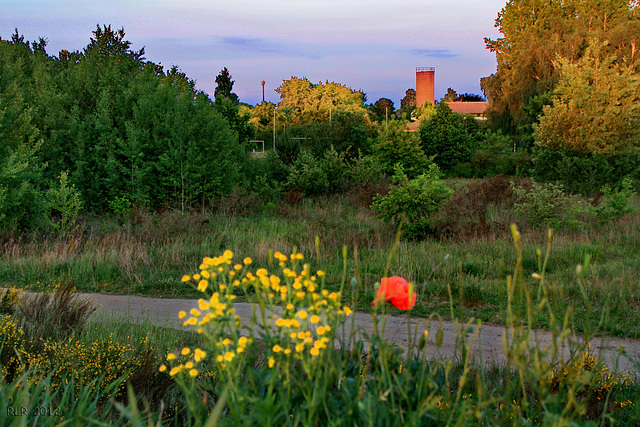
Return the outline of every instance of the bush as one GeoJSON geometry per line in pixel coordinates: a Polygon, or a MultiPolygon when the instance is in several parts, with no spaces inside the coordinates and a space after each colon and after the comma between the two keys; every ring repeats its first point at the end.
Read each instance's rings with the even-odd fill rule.
{"type": "Polygon", "coordinates": [[[405,235],[410,238],[423,238],[431,231],[435,215],[452,195],[453,191],[445,186],[440,179],[441,174],[437,165],[432,164],[426,172],[412,180],[408,178],[401,166],[396,166],[396,172],[393,177],[394,184],[386,196],[379,196],[374,198],[373,209],[379,212],[379,216],[385,221],[398,225],[405,219],[406,223],[404,227],[405,235]]]}
{"type": "Polygon", "coordinates": [[[583,153],[564,150],[544,149],[536,149],[533,154],[531,174],[534,179],[540,182],[557,182],[562,184],[566,191],[588,195],[596,194],[607,184],[615,187],[619,186],[625,177],[633,179],[636,183],[640,182],[640,150],[628,150],[623,154],[610,155],[598,153],[583,153]]]}
{"type": "Polygon", "coordinates": [[[616,190],[612,189],[610,185],[605,185],[602,190],[604,200],[600,204],[596,210],[596,215],[598,219],[604,222],[617,219],[632,212],[630,205],[631,198],[637,193],[634,190],[634,183],[629,177],[622,180],[621,187],[616,190]]]}
{"type": "Polygon", "coordinates": [[[517,186],[512,182],[512,189],[516,198],[514,206],[515,214],[536,227],[541,227],[558,229],[563,228],[574,230],[584,227],[585,222],[578,218],[591,212],[591,206],[580,197],[575,195],[568,195],[561,184],[547,183],[539,183],[532,180],[531,187],[517,186]]]}
{"type": "Polygon", "coordinates": [[[394,174],[395,166],[399,164],[402,166],[404,172],[411,178],[418,176],[426,170],[431,162],[420,145],[418,137],[413,133],[406,132],[403,122],[392,121],[387,128],[381,128],[377,141],[373,147],[373,153],[377,158],[383,168],[385,173],[390,176],[394,174]]]}
{"type": "Polygon", "coordinates": [[[380,182],[384,173],[385,166],[373,155],[363,155],[360,151],[358,157],[354,159],[347,171],[348,178],[352,183],[359,184],[376,184],[380,182]]]}
{"type": "Polygon", "coordinates": [[[472,130],[466,123],[462,115],[452,112],[446,103],[442,102],[436,106],[436,112],[421,124],[419,131],[420,139],[424,153],[428,156],[434,156],[434,162],[446,173],[450,173],[456,164],[469,160],[474,148],[475,142],[472,130]]]}
{"type": "Polygon", "coordinates": [[[288,180],[288,186],[303,192],[307,195],[315,195],[324,194],[329,190],[330,184],[329,179],[321,161],[314,158],[309,152],[303,151],[291,167],[290,174],[288,180]]]}

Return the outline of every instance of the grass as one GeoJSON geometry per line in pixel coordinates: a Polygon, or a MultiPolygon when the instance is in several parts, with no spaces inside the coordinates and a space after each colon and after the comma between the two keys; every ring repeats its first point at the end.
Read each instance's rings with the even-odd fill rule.
{"type": "MultiPolygon", "coordinates": [[[[344,245],[348,251],[347,280],[356,275],[354,252],[357,247],[360,280],[364,284],[357,291],[358,310],[367,310],[374,293],[374,285],[384,273],[387,258],[395,237],[394,230],[378,219],[351,194],[302,201],[299,205],[281,205],[275,212],[244,216],[232,216],[217,214],[137,213],[125,221],[114,218],[85,218],[81,231],[65,239],[31,239],[27,236],[6,240],[0,253],[0,285],[45,290],[69,280],[82,292],[148,295],[163,297],[196,297],[195,290],[178,282],[184,271],[194,271],[202,258],[230,248],[240,257],[251,256],[257,266],[269,266],[269,249],[289,252],[296,248],[315,266],[324,268],[336,289],[342,281],[344,245]],[[320,238],[319,248],[314,244],[316,235],[320,238]]],[[[636,213],[607,224],[589,223],[580,231],[558,230],[554,233],[551,258],[546,268],[546,279],[555,284],[558,293],[551,303],[561,312],[570,306],[600,326],[601,333],[630,338],[640,338],[640,322],[635,321],[640,311],[640,292],[636,289],[640,279],[640,216],[636,213]],[[585,293],[581,293],[575,273],[576,264],[584,263],[586,255],[591,256],[591,270],[583,281],[585,293]]],[[[454,316],[499,324],[505,322],[506,298],[505,279],[515,261],[512,240],[504,225],[515,218],[508,208],[491,205],[487,209],[487,223],[493,224],[489,235],[459,239],[432,238],[416,242],[403,241],[388,274],[399,275],[416,284],[419,302],[414,314],[425,316],[434,313],[450,319],[447,285],[451,285],[454,296],[454,316]]],[[[535,251],[546,247],[546,229],[523,229],[524,250],[522,263],[528,286],[535,287],[537,281],[529,276],[540,270],[541,261],[535,251]]],[[[536,327],[548,327],[548,321],[536,319],[536,327]]],[[[584,325],[575,324],[579,332],[584,325]]]]}

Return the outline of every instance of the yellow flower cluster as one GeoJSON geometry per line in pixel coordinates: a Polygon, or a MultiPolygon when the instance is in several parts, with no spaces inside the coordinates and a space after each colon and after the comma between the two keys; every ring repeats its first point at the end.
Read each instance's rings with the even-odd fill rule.
{"type": "MultiPolygon", "coordinates": [[[[263,324],[258,325],[267,333],[269,350],[268,367],[274,367],[277,360],[293,358],[301,359],[306,356],[315,358],[331,344],[334,330],[352,311],[349,307],[341,305],[341,294],[324,289],[324,271],[316,271],[314,275],[307,264],[301,266],[303,255],[294,251],[289,256],[277,251],[273,255],[280,268],[279,274],[271,274],[264,267],[250,272],[251,258],[244,258],[242,264],[233,262],[233,252],[227,249],[220,257],[204,257],[197,274],[183,276],[182,281],[192,283],[208,297],[198,300],[198,307],[178,314],[186,326],[191,326],[211,340],[210,356],[224,369],[241,355],[254,340],[242,336],[240,318],[235,313],[233,302],[236,297],[235,293],[243,292],[268,315],[262,316],[263,324]]],[[[197,376],[197,360],[193,359],[179,364],[170,370],[170,374],[174,375],[187,370],[191,376],[197,376]]],[[[168,354],[167,360],[176,360],[176,355],[168,354]]],[[[162,370],[169,369],[163,365],[162,370]]]]}

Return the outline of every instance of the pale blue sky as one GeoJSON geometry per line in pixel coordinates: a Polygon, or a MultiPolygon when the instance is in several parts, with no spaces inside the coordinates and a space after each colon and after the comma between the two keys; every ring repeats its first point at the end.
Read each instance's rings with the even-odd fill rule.
{"type": "Polygon", "coordinates": [[[0,38],[9,38],[16,28],[30,41],[44,36],[49,40],[48,53],[56,56],[61,49],[80,50],[86,46],[96,25],[110,24],[114,30],[123,27],[134,51],[145,46],[147,59],[166,66],[176,65],[195,81],[198,89],[211,94],[215,88],[215,76],[226,65],[235,81],[234,90],[243,102],[255,104],[262,100],[260,80],[266,80],[266,99],[277,103],[279,96],[273,90],[291,76],[306,77],[313,82],[335,81],[366,92],[370,103],[382,97],[393,99],[397,109],[407,88],[415,88],[415,67],[436,66],[436,98],[442,97],[449,86],[460,92],[480,93],[479,79],[496,71],[495,55],[485,49],[483,37],[499,37],[493,23],[506,0],[396,0],[261,0],[114,0],[0,0],[0,38]]]}

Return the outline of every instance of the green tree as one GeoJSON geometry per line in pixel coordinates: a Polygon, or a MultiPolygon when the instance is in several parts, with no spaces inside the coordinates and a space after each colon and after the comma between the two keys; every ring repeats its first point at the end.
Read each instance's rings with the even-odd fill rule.
{"type": "Polygon", "coordinates": [[[401,100],[401,106],[398,111],[398,115],[402,118],[408,120],[411,118],[411,114],[416,107],[416,93],[415,89],[407,89],[404,96],[401,100]]]}
{"type": "Polygon", "coordinates": [[[634,63],[618,63],[614,56],[607,54],[608,42],[592,41],[581,59],[572,63],[566,58],[560,58],[556,63],[562,76],[554,92],[553,104],[545,106],[539,123],[533,125],[536,145],[546,148],[601,153],[610,153],[621,152],[632,146],[640,147],[640,74],[636,73],[634,63]]]}
{"type": "Polygon", "coordinates": [[[349,88],[343,84],[332,82],[313,84],[306,78],[293,77],[283,82],[275,91],[280,94],[281,99],[278,105],[279,109],[291,110],[293,114],[291,119],[293,123],[325,122],[331,120],[332,115],[340,111],[345,112],[362,113],[364,119],[368,122],[364,103],[365,97],[364,93],[349,88]]]}
{"type": "Polygon", "coordinates": [[[395,114],[395,109],[393,101],[387,98],[381,98],[369,107],[373,118],[379,122],[383,123],[395,114]]]}
{"type": "Polygon", "coordinates": [[[396,165],[400,165],[405,173],[411,178],[423,173],[432,162],[425,154],[421,146],[420,141],[416,133],[407,132],[404,124],[399,121],[391,121],[388,127],[380,126],[378,137],[372,148],[372,152],[384,168],[384,172],[390,176],[394,173],[396,165]]]}
{"type": "Polygon", "coordinates": [[[488,114],[495,122],[499,122],[511,131],[515,131],[524,115],[522,108],[533,97],[546,93],[554,88],[560,77],[559,71],[553,63],[559,55],[571,62],[578,60],[583,54],[591,39],[597,37],[611,42],[606,50],[618,61],[634,61],[637,56],[637,46],[640,39],[640,16],[638,3],[625,0],[600,1],[522,0],[509,1],[497,16],[496,25],[502,36],[494,40],[485,38],[486,47],[496,54],[497,72],[482,79],[481,86],[490,103],[488,114]]]}
{"type": "Polygon", "coordinates": [[[457,164],[469,160],[474,148],[475,140],[469,126],[465,121],[462,115],[452,112],[445,102],[441,102],[435,108],[435,113],[423,122],[419,129],[419,133],[422,146],[424,153],[428,156],[434,156],[433,160],[445,173],[449,171],[457,164]]]}
{"type": "Polygon", "coordinates": [[[214,92],[214,96],[217,100],[220,97],[231,101],[234,103],[238,103],[238,98],[236,94],[232,92],[234,82],[231,75],[225,66],[216,77],[215,81],[217,85],[214,92]]]}

